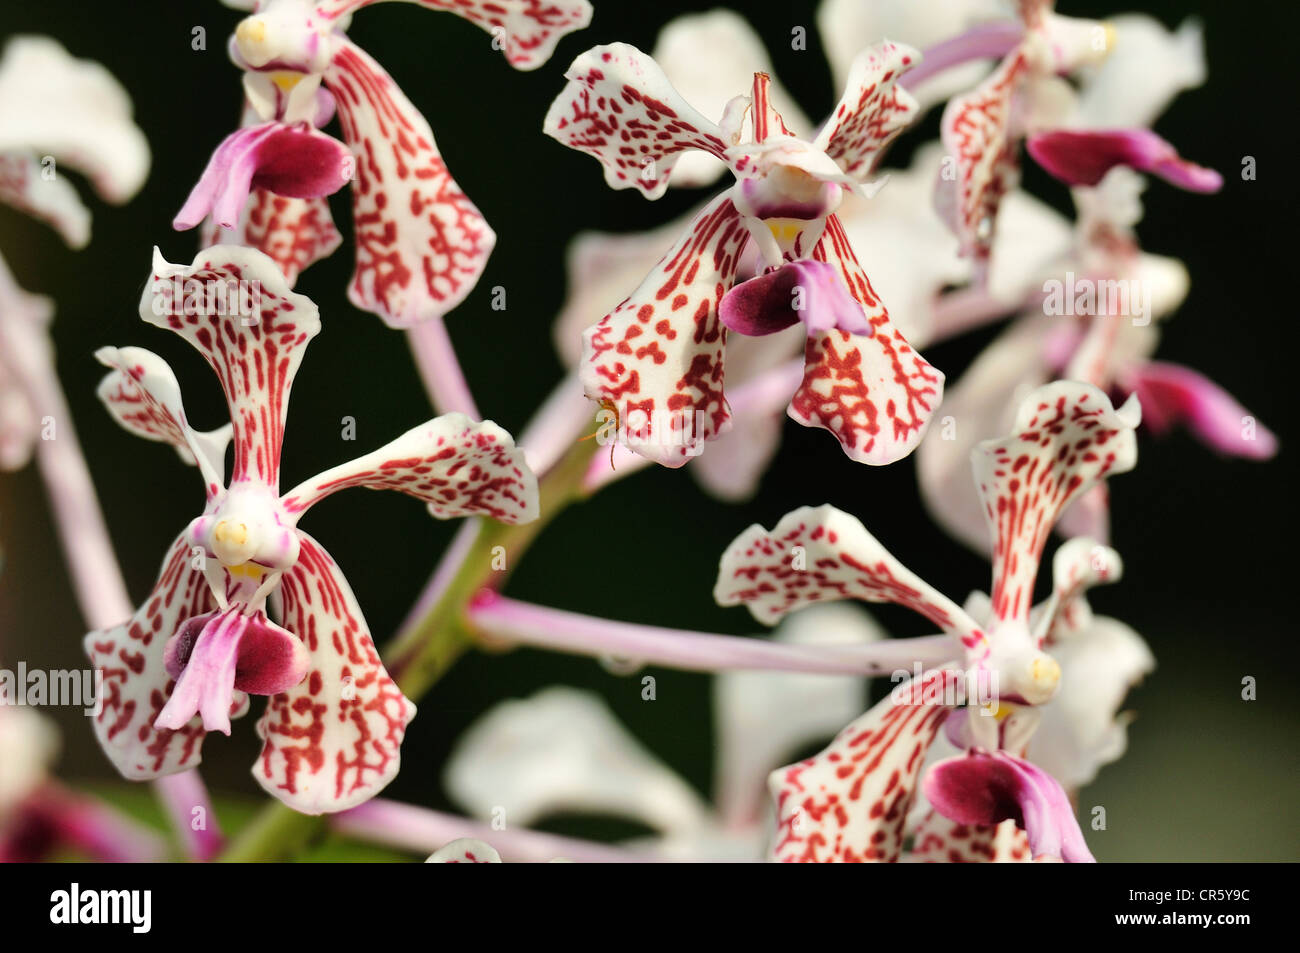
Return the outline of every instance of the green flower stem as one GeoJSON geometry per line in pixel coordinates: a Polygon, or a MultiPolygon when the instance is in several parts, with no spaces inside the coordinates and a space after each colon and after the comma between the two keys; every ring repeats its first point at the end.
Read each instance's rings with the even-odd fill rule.
{"type": "MultiPolygon", "coordinates": [[[[407,697],[418,701],[474,642],[464,613],[471,600],[484,588],[499,589],[517,562],[545,526],[565,508],[583,497],[582,481],[591,459],[599,448],[593,441],[577,443],[540,482],[540,516],[536,521],[516,527],[482,519],[478,534],[460,567],[424,618],[398,639],[388,645],[382,654],[389,672],[407,697]]],[[[217,860],[224,862],[276,861],[291,857],[326,831],[325,817],[303,815],[277,801],[266,806],[231,842],[217,860]]]]}

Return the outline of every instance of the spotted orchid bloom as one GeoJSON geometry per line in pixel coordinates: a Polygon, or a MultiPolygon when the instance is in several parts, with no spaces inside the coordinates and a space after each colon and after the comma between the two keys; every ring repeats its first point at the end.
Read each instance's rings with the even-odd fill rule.
{"type": "Polygon", "coordinates": [[[886,42],[863,52],[847,90],[829,121],[813,141],[795,138],[771,104],[769,76],[756,74],[751,97],[734,98],[716,124],[684,101],[652,58],[625,43],[596,47],[576,59],[566,74],[569,84],[552,105],[543,129],[559,141],[599,159],[611,188],[637,188],[650,199],[664,194],[677,159],[697,149],[727,163],[737,183],[708,204],[632,295],[586,332],[580,376],[587,396],[616,411],[622,443],[657,463],[679,467],[732,425],[723,383],[727,329],[759,337],[802,323],[806,336],[804,378],[790,403],[789,415],[803,424],[831,429],[852,460],[880,465],[902,458],[916,446],[941,395],[943,376],[914,351],[894,326],[854,255],[835,212],[846,191],[863,191],[881,152],[908,122],[916,106],[896,80],[917,58],[915,51],[886,42]],[[752,240],[762,268],[758,277],[737,283],[742,256],[752,240]],[[742,142],[747,115],[750,140],[742,142]]]}
{"type": "MultiPolygon", "coordinates": [[[[244,73],[245,110],[243,127],[221,143],[173,224],[179,229],[193,228],[211,216],[204,242],[234,241],[256,247],[275,258],[291,282],[303,268],[333,252],[339,242],[325,198],[351,181],[357,265],[348,289],[349,300],[397,328],[449,313],[474,289],[493,247],[496,235],[447,170],[428,124],[380,65],[345,36],[353,13],[379,0],[228,0],[229,5],[252,11],[238,26],[230,44],[231,59],[244,73]],[[318,131],[337,113],[344,142],[318,131]]],[[[412,0],[427,8],[455,13],[489,31],[513,67],[532,70],[546,61],[563,35],[587,26],[592,12],[587,0],[412,0]]]]}
{"type": "MultiPolygon", "coordinates": [[[[965,780],[955,787],[1002,809],[1019,808],[997,820],[1016,819],[1028,836],[1034,856],[1090,860],[1065,795],[1046,773],[1022,760],[1023,750],[1060,682],[1060,666],[1044,649],[1048,624],[1031,616],[1033,587],[1046,539],[1065,508],[1105,477],[1131,469],[1136,461],[1135,428],[1141,413],[1135,400],[1116,411],[1104,393],[1082,382],[1057,382],[1035,390],[1022,404],[1010,437],[981,443],[971,458],[993,541],[992,621],[985,626],[900,564],[851,516],[829,506],[801,508],[785,516],[771,532],[756,524],[736,539],[722,558],[715,596],[721,605],[745,604],[757,620],[770,624],[799,608],[845,598],[905,605],[962,641],[965,673],[947,665],[924,672],[844,729],[823,753],[773,773],[770,783],[779,814],[774,858],[789,861],[900,860],[905,827],[926,752],[945,720],[961,719],[970,764],[930,772],[946,780],[954,771],[965,780]]],[[[952,785],[941,786],[931,803],[947,818],[961,825],[974,824],[952,785]]]]}
{"type": "MultiPolygon", "coordinates": [[[[504,810],[508,824],[530,826],[554,813],[616,816],[645,825],[655,833],[630,845],[656,856],[679,860],[760,860],[770,835],[771,813],[765,798],[766,776],[793,753],[828,738],[862,709],[866,699],[864,681],[859,677],[753,671],[720,672],[714,679],[714,716],[717,757],[713,800],[710,804],[621,724],[600,697],[591,692],[558,686],[493,707],[462,735],[444,770],[448,794],[472,816],[488,822],[504,810]]],[[[773,639],[789,645],[862,645],[883,637],[871,619],[856,606],[825,606],[792,617],[778,628],[773,639]]]]}
{"type": "Polygon", "coordinates": [[[171,444],[197,466],[205,484],[206,505],[168,550],[155,590],[131,619],[117,627],[88,634],[85,645],[95,665],[104,672],[106,702],[94,725],[100,742],[120,772],[132,779],[154,778],[195,766],[206,731],[230,732],[230,719],[246,712],[251,694],[272,696],[257,729],[264,744],[253,773],[267,791],[302,813],[334,812],[369,799],[396,775],[404,729],[416,712],[380,662],[359,606],[333,558],[297,524],[310,507],[346,486],[398,490],[425,502],[434,517],[487,516],[509,523],[527,522],[538,516],[537,484],[510,436],[497,425],[450,413],[415,428],[379,449],[279,492],[279,470],[288,395],[306,347],[320,327],[316,305],[292,291],[273,261],[254,249],[216,245],[187,266],[169,264],[158,254],[139,309],[145,322],[175,331],[200,351],[221,381],[231,416],[231,426],[201,434],[188,424],[176,378],[162,358],[140,348],[103,348],[96,355],[112,369],[98,391],[114,419],[140,437],[171,444]],[[253,289],[237,308],[204,306],[217,287],[253,289]],[[227,481],[224,466],[227,443],[234,443],[233,465],[227,481]],[[280,625],[268,618],[268,602],[276,609],[280,625]]]}
{"type": "MultiPolygon", "coordinates": [[[[1129,169],[1115,169],[1097,188],[1073,190],[1079,216],[1066,255],[1037,274],[1039,288],[1060,288],[1062,301],[1045,303],[1021,316],[987,348],[948,391],[943,410],[958,424],[948,440],[924,440],[916,456],[922,496],[932,516],[955,537],[981,552],[988,548],[982,504],[968,480],[967,460],[973,447],[1006,426],[1022,395],[1058,376],[1087,381],[1120,398],[1134,393],[1141,400],[1145,427],[1158,435],[1180,424],[1218,454],[1257,460],[1269,459],[1277,452],[1277,438],[1228,392],[1199,371],[1153,358],[1160,336],[1159,322],[1177,311],[1187,296],[1190,279],[1181,261],[1142,251],[1134,229],[1142,216],[1142,178],[1129,169]],[[1081,296],[1094,288],[1115,306],[1100,299],[1089,305],[1081,296]]],[[[1066,534],[1109,538],[1109,511],[1103,486],[1079,502],[1061,522],[1066,534]]],[[[1036,232],[1047,245],[1066,222],[1058,217],[1058,222],[1044,221],[1036,232]]]]}
{"type": "MultiPolygon", "coordinates": [[[[62,166],[87,175],[100,198],[116,204],[128,201],[142,186],[149,167],[149,149],[141,131],[133,124],[131,102],[122,86],[98,63],[72,58],[57,42],[44,37],[19,37],[9,41],[0,60],[0,201],[52,226],[72,249],[84,248],[90,240],[90,214],[62,166]]],[[[0,470],[15,470],[27,464],[37,443],[42,416],[49,412],[46,391],[54,379],[53,356],[47,329],[54,309],[48,299],[24,292],[0,257],[0,470]]]]}
{"type": "Polygon", "coordinates": [[[959,239],[961,253],[974,259],[980,280],[987,267],[1001,199],[1016,183],[1019,173],[1019,142],[1026,138],[1029,153],[1050,173],[1071,185],[1096,185],[1110,168],[1125,166],[1154,174],[1186,190],[1216,192],[1223,183],[1218,173],[1182,159],[1171,145],[1147,129],[1091,129],[1071,126],[1076,97],[1059,75],[1100,62],[1115,44],[1115,29],[1108,24],[1062,17],[1054,13],[1052,0],[1017,0],[1023,34],[989,77],[970,93],[951,99],[942,116],[941,135],[946,148],[955,160],[955,177],[940,180],[935,202],[959,239]]]}

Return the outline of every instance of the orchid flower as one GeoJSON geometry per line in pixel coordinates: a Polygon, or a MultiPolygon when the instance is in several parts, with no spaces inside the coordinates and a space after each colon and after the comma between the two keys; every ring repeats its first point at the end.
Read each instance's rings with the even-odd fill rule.
{"type": "MultiPolygon", "coordinates": [[[[1065,795],[1054,781],[1019,757],[1060,680],[1060,666],[1042,649],[1049,623],[1030,619],[1033,585],[1047,536],[1067,505],[1107,476],[1132,469],[1136,461],[1135,429],[1141,413],[1134,399],[1117,412],[1103,392],[1087,384],[1066,381],[1039,388],[1022,402],[1011,436],[981,444],[971,458],[994,543],[993,622],[985,627],[898,562],[851,516],[829,506],[801,508],[785,516],[771,532],[756,524],[736,539],[722,558],[715,595],[720,605],[746,604],[755,618],[769,624],[806,605],[848,598],[904,604],[962,641],[966,675],[947,665],[924,672],[844,729],[823,753],[772,774],[771,785],[778,811],[778,835],[772,852],[778,860],[898,860],[902,852],[904,828],[926,751],[946,718],[974,697],[983,707],[964,710],[969,764],[933,771],[946,780],[955,770],[972,798],[1025,829],[1035,856],[1050,854],[1067,859],[1089,859],[1065,795]]],[[[942,814],[960,824],[974,823],[950,784],[931,800],[942,814]]]]}
{"type": "MultiPolygon", "coordinates": [[[[443,772],[449,795],[473,817],[492,821],[503,810],[508,826],[531,825],[555,813],[616,816],[646,825],[656,833],[634,845],[653,854],[681,860],[759,860],[770,835],[770,811],[764,811],[765,778],[792,753],[827,738],[863,708],[866,682],[861,677],[732,670],[714,677],[714,712],[717,756],[714,803],[705,802],[693,787],[642,745],[616,718],[601,698],[592,692],[556,686],[494,707],[463,733],[443,772]]],[[[868,616],[854,606],[826,606],[791,618],[776,630],[775,640],[790,645],[860,645],[880,639],[881,633],[868,616]]]]}
{"type": "Polygon", "coordinates": [[[149,149],[143,135],[131,120],[132,106],[124,89],[99,63],[72,58],[56,41],[42,37],[18,37],[9,42],[0,61],[0,200],[51,225],[71,248],[83,248],[90,240],[90,215],[71,184],[59,171],[60,162],[87,175],[102,199],[117,204],[127,202],[142,186],[149,168],[149,149]]]}
{"type": "Polygon", "coordinates": [[[570,82],[551,107],[543,129],[562,143],[597,157],[612,188],[638,188],[650,199],[663,195],[678,158],[696,149],[727,163],[737,184],[709,203],[633,294],[586,333],[580,376],[587,396],[614,410],[621,442],[654,462],[679,467],[732,425],[723,386],[726,330],[760,337],[803,322],[806,337],[805,376],[788,409],[794,420],[832,430],[851,459],[877,465],[900,459],[916,446],[941,395],[942,375],[917,354],[895,328],[855,257],[835,212],[845,191],[862,190],[883,149],[908,122],[916,105],[897,84],[899,74],[917,60],[916,52],[887,42],[865,51],[833,117],[812,142],[795,138],[771,104],[769,76],[755,75],[752,96],[732,99],[719,124],[706,119],[680,96],[654,60],[626,43],[597,47],[578,57],[565,75],[570,82]],[[742,255],[752,239],[764,271],[758,277],[736,284],[742,255]],[[750,142],[741,144],[746,115],[750,115],[750,142]]]}
{"type": "MultiPolygon", "coordinates": [[[[85,173],[102,199],[118,204],[127,201],[142,185],[149,167],[149,151],[142,132],[132,123],[130,101],[120,84],[98,63],[72,58],[57,42],[43,37],[20,37],[9,41],[0,60],[0,200],[51,225],[71,248],[82,248],[90,241],[90,214],[59,164],[85,173]]],[[[53,357],[47,330],[53,309],[48,299],[23,292],[0,257],[0,470],[15,470],[27,464],[36,445],[43,415],[49,413],[48,384],[54,380],[53,357]]]]}
{"type": "MultiPolygon", "coordinates": [[[[301,269],[332,252],[339,242],[324,199],[351,180],[357,262],[347,294],[358,308],[373,312],[392,327],[407,327],[453,310],[476,285],[496,240],[492,229],[449,174],[428,124],[379,64],[344,35],[352,14],[378,0],[259,0],[255,2],[227,2],[253,12],[237,26],[230,45],[231,59],[244,73],[245,125],[221,143],[173,224],[180,230],[196,227],[210,214],[214,226],[235,231],[232,240],[258,248],[278,260],[291,282],[301,269]],[[317,131],[338,111],[344,143],[317,131]]],[[[519,69],[535,69],[547,60],[561,37],[588,24],[592,8],[585,0],[416,0],[427,8],[455,13],[491,32],[510,64],[519,69]]]]}
{"type": "Polygon", "coordinates": [[[354,596],[331,556],[297,525],[308,508],[349,485],[398,490],[425,502],[438,519],[480,514],[511,523],[528,522],[539,514],[536,482],[509,435],[494,424],[449,414],[415,428],[383,447],[279,493],[279,467],[289,391],[308,343],[320,328],[315,304],[292,291],[273,261],[254,249],[220,245],[202,252],[190,266],[168,264],[158,253],[139,310],[144,321],[179,333],[202,353],[223,384],[232,424],[215,432],[199,433],[188,424],[176,378],[162,358],[140,348],[103,348],[96,355],[113,369],[98,390],[113,417],[132,433],[177,447],[201,471],[207,499],[203,512],[177,537],[165,559],[156,588],[130,621],[86,636],[86,650],[104,674],[106,699],[94,728],[117,769],[131,779],[159,777],[196,765],[205,732],[230,730],[230,720],[247,710],[249,693],[273,696],[257,728],[264,744],[253,773],[267,791],[303,813],[331,812],[359,804],[381,789],[398,771],[400,742],[415,709],[384,670],[354,596]],[[249,308],[211,307],[212,289],[240,284],[254,288],[249,308]],[[226,444],[234,441],[234,463],[228,482],[223,474],[226,444]],[[268,599],[278,604],[282,626],[267,618],[268,599]]]}
{"type": "Polygon", "coordinates": [[[941,136],[955,163],[954,175],[941,178],[935,200],[959,239],[962,254],[973,258],[981,272],[987,267],[1000,201],[1018,179],[1018,143],[1027,136],[1029,153],[1052,174],[1071,185],[1095,185],[1109,169],[1122,165],[1155,174],[1185,189],[1214,192],[1223,184],[1220,175],[1182,159],[1170,144],[1146,129],[1068,129],[1076,98],[1067,84],[1056,76],[1099,62],[1114,45],[1113,29],[1102,23],[1061,17],[1052,12],[1053,0],[1018,0],[1023,37],[986,80],[968,94],[950,100],[943,114],[941,136]]]}
{"type": "MultiPolygon", "coordinates": [[[[917,456],[919,482],[928,510],[945,529],[975,550],[986,551],[983,506],[967,479],[969,453],[978,442],[996,434],[1026,392],[1058,376],[1084,380],[1117,395],[1136,394],[1142,402],[1145,425],[1158,435],[1181,423],[1218,453],[1250,459],[1267,459],[1277,451],[1277,438],[1222,388],[1196,370],[1151,359],[1159,340],[1158,321],[1177,310],[1188,293],[1189,277],[1180,261],[1141,251],[1134,229],[1141,216],[1142,178],[1128,169],[1115,169],[1097,189],[1075,189],[1079,220],[1068,255],[1037,273],[1041,288],[1053,283],[1074,301],[1073,277],[1087,287],[1132,289],[1125,314],[1087,313],[1099,307],[1078,309],[1078,315],[1045,316],[1043,306],[1022,316],[978,357],[947,393],[942,412],[952,418],[955,429],[923,442],[917,456]]],[[[1068,514],[1061,526],[1071,535],[1092,535],[1105,542],[1110,532],[1104,488],[1097,489],[1068,514]]]]}

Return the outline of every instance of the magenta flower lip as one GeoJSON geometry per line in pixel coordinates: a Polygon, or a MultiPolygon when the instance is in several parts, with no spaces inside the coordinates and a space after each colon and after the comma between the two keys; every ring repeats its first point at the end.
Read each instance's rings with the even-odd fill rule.
{"type": "Polygon", "coordinates": [[[1115,166],[1125,166],[1155,175],[1176,186],[1192,192],[1210,193],[1220,191],[1224,182],[1217,171],[1183,160],[1172,145],[1152,131],[1145,129],[1124,129],[1120,130],[1056,130],[1029,136],[1026,149],[1040,165],[1055,177],[1072,186],[1096,186],[1115,166]]]}
{"type": "Polygon", "coordinates": [[[324,197],[335,193],[351,179],[355,160],[345,144],[304,124],[291,125],[273,121],[239,130],[227,137],[213,154],[202,176],[173,222],[175,228],[182,230],[196,227],[209,213],[222,228],[234,229],[253,189],[260,188],[288,198],[308,199],[324,197]]]}

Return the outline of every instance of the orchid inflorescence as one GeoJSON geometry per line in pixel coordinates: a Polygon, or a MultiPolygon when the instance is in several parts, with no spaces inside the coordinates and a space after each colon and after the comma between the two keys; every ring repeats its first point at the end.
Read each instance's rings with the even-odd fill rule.
{"type": "MultiPolygon", "coordinates": [[[[623,42],[597,44],[574,58],[539,131],[599,161],[607,185],[651,198],[729,180],[681,220],[639,234],[580,234],[569,250],[569,297],[554,327],[568,375],[517,440],[478,413],[446,336],[419,337],[464,302],[482,276],[497,236],[443,162],[428,121],[346,29],[374,0],[225,0],[245,12],[227,48],[244,81],[241,127],[221,140],[172,224],[200,235],[192,264],[170,264],[156,247],[138,309],[145,324],[183,337],[217,375],[227,413],[204,430],[189,420],[176,374],[159,354],[127,343],[93,350],[108,371],[96,392],[111,417],[133,435],[169,445],[202,479],[204,498],[164,554],[154,589],[132,610],[74,436],[41,441],[42,419],[66,417],[48,338],[50,303],[21,290],[0,261],[0,464],[15,470],[38,454],[90,632],[83,645],[104,687],[92,730],[123,778],[154,781],[172,811],[206,795],[195,771],[208,732],[226,733],[264,695],[253,775],[282,811],[328,816],[336,833],[431,855],[429,861],[680,859],[810,861],[1092,861],[1071,797],[1125,751],[1124,694],[1155,665],[1146,643],[1122,621],[1092,614],[1086,591],[1121,578],[1106,481],[1137,466],[1139,425],[1158,433],[1180,423],[1220,453],[1265,460],[1276,439],[1201,372],[1154,359],[1157,326],[1188,295],[1187,269],[1138,245],[1143,173],[1190,192],[1217,192],[1223,178],[1187,160],[1149,128],[1166,103],[1205,74],[1198,27],[1170,32],[1143,16],[1096,22],[1057,15],[1050,0],[930,2],[823,0],[818,17],[841,97],[815,126],[776,77],[761,40],[741,15],[721,9],[672,21],[649,53],[623,42]],[[617,621],[521,602],[502,593],[510,569],[557,510],[651,464],[685,468],[722,501],[751,497],[779,448],[782,410],[798,424],[830,431],[852,465],[884,467],[917,453],[919,490],[936,522],[992,562],[992,587],[958,604],[904,565],[869,532],[874,496],[850,512],[805,498],[738,534],[721,555],[713,593],[719,606],[745,606],[772,638],[726,636],[617,621]],[[466,731],[445,766],[446,788],[463,818],[375,797],[396,777],[415,702],[462,649],[527,645],[599,658],[616,674],[651,664],[714,673],[718,789],[710,802],[642,745],[594,693],[558,686],[492,708],[466,731]],[[336,311],[292,290],[302,271],[343,245],[326,200],[346,187],[352,203],[350,303],[411,334],[437,416],[285,491],[280,480],[291,389],[310,343],[336,311]],[[435,519],[465,519],[402,632],[381,652],[338,562],[298,524],[312,507],[346,487],[388,488],[418,499],[435,519]],[[616,847],[514,828],[558,811],[615,815],[647,825],[652,835],[616,847]],[[1012,322],[962,374],[934,365],[917,350],[1009,316],[1012,322]],[[1072,190],[1076,223],[1019,188],[1022,153],[1072,190]],[[889,638],[857,602],[901,604],[938,631],[913,639],[889,638]],[[890,147],[942,102],[939,142],[917,145],[908,168],[890,167],[890,147]],[[894,675],[893,690],[871,706],[865,678],[894,675]]],[[[75,248],[88,242],[88,214],[63,178],[40,176],[46,151],[86,173],[104,199],[126,201],[144,182],[149,156],[124,92],[101,67],[72,59],[51,40],[20,38],[0,62],[0,198],[49,223],[75,248]]],[[[0,704],[0,857],[17,856],[32,824],[104,859],[146,859],[165,849],[104,807],[54,787],[49,724],[0,704]]],[[[588,0],[414,0],[482,26],[513,68],[533,70],[593,17],[588,0]]],[[[268,824],[233,842],[239,857],[274,857],[268,824]]],[[[194,849],[203,860],[223,847],[218,833],[194,849]]]]}

